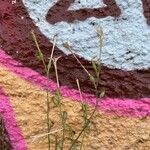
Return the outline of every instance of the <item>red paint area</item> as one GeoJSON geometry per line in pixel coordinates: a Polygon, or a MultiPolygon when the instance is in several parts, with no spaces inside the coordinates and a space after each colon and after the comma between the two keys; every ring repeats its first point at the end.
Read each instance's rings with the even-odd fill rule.
{"type": "MultiPolygon", "coordinates": [[[[50,56],[50,52],[52,45],[48,40],[39,30],[34,24],[27,13],[25,8],[20,0],[18,0],[16,4],[12,5],[10,1],[6,0],[2,0],[0,7],[0,44],[7,54],[11,55],[14,59],[24,64],[18,66],[20,69],[25,66],[29,67],[43,75],[43,71],[44,69],[42,63],[37,60],[35,56],[37,50],[31,36],[30,32],[33,28],[39,40],[41,49],[42,49],[45,56],[50,56]],[[23,15],[24,19],[20,19],[23,15]]],[[[106,89],[106,96],[113,98],[131,98],[138,99],[146,97],[150,97],[150,69],[148,70],[123,71],[118,69],[111,69],[107,67],[103,66],[102,69],[102,75],[99,89],[106,89]]],[[[65,85],[71,88],[77,89],[75,79],[78,78],[80,82],[83,92],[90,93],[95,93],[91,84],[86,74],[80,66],[76,61],[72,55],[68,56],[62,53],[57,47],[54,55],[57,56],[61,55],[62,57],[58,64],[58,68],[59,78],[61,85],[65,85]]],[[[83,64],[89,71],[89,72],[94,73],[91,63],[83,59],[79,59],[83,64]]],[[[50,78],[55,81],[55,73],[53,70],[50,74],[50,78]]]]}
{"type": "Polygon", "coordinates": [[[150,25],[150,0],[142,0],[143,3],[144,15],[147,20],[147,24],[150,25]]]}
{"type": "Polygon", "coordinates": [[[88,18],[92,17],[99,18],[103,18],[109,16],[118,17],[121,13],[121,11],[114,0],[103,0],[104,4],[108,5],[107,6],[102,8],[86,9],[74,10],[68,10],[71,4],[75,2],[75,0],[60,0],[52,7],[51,7],[47,15],[47,19],[49,23],[53,24],[62,21],[73,22],[74,20],[78,20],[82,21],[88,18]]]}

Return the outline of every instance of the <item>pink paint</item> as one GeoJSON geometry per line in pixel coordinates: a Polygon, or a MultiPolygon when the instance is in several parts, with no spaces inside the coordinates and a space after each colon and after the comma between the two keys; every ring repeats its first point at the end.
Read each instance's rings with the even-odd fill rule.
{"type": "Polygon", "coordinates": [[[15,120],[15,115],[14,115],[12,107],[8,98],[3,91],[1,87],[0,89],[0,112],[3,116],[5,124],[5,126],[7,130],[10,140],[14,150],[27,150],[27,147],[24,139],[22,135],[22,133],[15,120]]]}
{"type": "MultiPolygon", "coordinates": [[[[98,108],[106,112],[118,114],[117,115],[125,116],[142,117],[149,116],[150,114],[150,98],[144,98],[140,100],[129,99],[105,98],[100,101],[99,106],[98,108]]],[[[1,63],[12,71],[17,74],[24,79],[33,83],[39,86],[44,89],[46,88],[47,83],[47,79],[43,76],[42,76],[38,73],[26,67],[25,67],[20,63],[14,60],[8,55],[4,52],[5,51],[0,50],[0,63],[1,63]]],[[[62,95],[65,97],[69,97],[73,99],[73,100],[80,101],[80,96],[78,91],[73,89],[69,89],[68,87],[64,86],[62,86],[61,89],[62,95]]],[[[95,103],[95,98],[93,95],[89,94],[83,93],[83,97],[85,102],[89,104],[94,105],[95,103]]],[[[56,83],[52,81],[51,80],[48,87],[51,92],[54,92],[56,88],[56,83]]]]}

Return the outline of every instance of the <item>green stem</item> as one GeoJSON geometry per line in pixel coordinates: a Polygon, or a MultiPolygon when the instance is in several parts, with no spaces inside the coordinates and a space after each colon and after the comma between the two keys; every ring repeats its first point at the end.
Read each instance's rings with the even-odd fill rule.
{"type": "Polygon", "coordinates": [[[81,131],[80,132],[77,137],[73,142],[69,149],[70,150],[71,150],[74,145],[80,137],[86,128],[89,126],[90,122],[90,121],[93,117],[96,111],[97,107],[98,106],[96,106],[93,111],[91,115],[88,120],[88,121],[81,131]]]}
{"type": "MultiPolygon", "coordinates": [[[[46,91],[47,99],[46,97],[47,101],[47,130],[49,134],[51,130],[50,116],[49,118],[50,111],[50,107],[49,96],[48,83],[49,85],[49,72],[47,72],[47,87],[46,91]]],[[[48,150],[50,150],[51,144],[51,140],[50,136],[52,135],[48,134],[48,150]]]]}
{"type": "MultiPolygon", "coordinates": [[[[99,100],[97,99],[99,99],[99,95],[98,88],[100,79],[101,69],[101,62],[102,48],[103,36],[102,38],[103,34],[102,36],[103,33],[98,34],[101,36],[99,36],[100,38],[100,48],[98,62],[98,68],[96,74],[96,82],[97,83],[93,82],[96,92],[95,95],[96,93],[96,102],[95,107],[91,115],[88,120],[88,121],[81,131],[78,135],[77,137],[73,142],[69,149],[70,150],[71,150],[74,145],[77,141],[88,126],[89,126],[90,122],[94,115],[97,109],[99,100]]],[[[73,55],[80,64],[83,69],[84,69],[86,73],[88,73],[88,75],[90,75],[87,70],[85,69],[83,68],[85,68],[82,64],[76,57],[74,53],[73,54],[73,55]]],[[[70,51],[72,52],[71,48],[70,51]]]]}
{"type": "MultiPolygon", "coordinates": [[[[48,133],[50,133],[51,127],[49,115],[50,111],[49,100],[49,95],[47,91],[47,125],[48,133]]],[[[51,144],[50,134],[48,134],[48,150],[50,150],[51,144]]]]}
{"type": "Polygon", "coordinates": [[[85,136],[85,130],[82,137],[82,139],[80,149],[81,150],[82,150],[84,140],[85,136]]]}
{"type": "MultiPolygon", "coordinates": [[[[61,143],[62,141],[61,146],[61,150],[63,150],[65,135],[65,122],[63,116],[63,114],[61,106],[61,101],[60,104],[57,106],[59,107],[59,111],[62,123],[63,129],[63,133],[62,140],[61,143]]],[[[53,63],[54,62],[55,73],[56,75],[57,87],[57,91],[59,94],[59,96],[61,92],[60,91],[60,87],[58,73],[57,66],[57,62],[60,57],[59,57],[55,59],[54,59],[53,63]]],[[[59,97],[60,99],[60,96],[59,97]]]]}
{"type": "Polygon", "coordinates": [[[34,31],[31,31],[32,36],[35,43],[38,51],[40,55],[40,57],[44,66],[45,73],[46,71],[47,73],[47,69],[46,64],[44,58],[44,57],[40,48],[35,34],[34,35],[34,31]]]}
{"type": "MultiPolygon", "coordinates": [[[[47,80],[47,87],[46,91],[47,95],[47,125],[48,133],[50,133],[51,129],[50,116],[49,118],[50,109],[49,94],[49,88],[48,90],[50,78],[49,77],[51,65],[53,55],[55,48],[56,39],[54,39],[54,43],[52,49],[51,55],[47,66],[46,68],[47,80]]],[[[48,134],[48,144],[49,150],[50,150],[51,144],[51,136],[52,135],[48,134]]],[[[42,64],[45,64],[45,61],[43,61],[44,63],[42,64]]]]}
{"type": "Polygon", "coordinates": [[[62,123],[63,129],[63,134],[62,139],[61,143],[62,141],[61,146],[62,144],[61,150],[63,150],[64,143],[65,131],[65,125],[63,117],[63,113],[61,108],[61,104],[60,103],[59,110],[59,111],[62,123]]]}
{"type": "MultiPolygon", "coordinates": [[[[51,54],[48,64],[47,66],[46,64],[43,53],[42,52],[40,48],[35,34],[34,35],[34,31],[31,31],[32,36],[36,46],[39,53],[40,58],[42,61],[44,68],[47,78],[47,82],[46,95],[47,111],[47,129],[48,133],[50,133],[51,127],[50,117],[49,116],[50,112],[50,108],[49,93],[49,88],[48,90],[49,83],[49,79],[50,81],[49,76],[51,65],[52,59],[55,48],[56,43],[56,39],[54,36],[54,41],[51,54]]],[[[51,145],[51,141],[50,134],[48,134],[48,150],[50,150],[51,145]]]]}

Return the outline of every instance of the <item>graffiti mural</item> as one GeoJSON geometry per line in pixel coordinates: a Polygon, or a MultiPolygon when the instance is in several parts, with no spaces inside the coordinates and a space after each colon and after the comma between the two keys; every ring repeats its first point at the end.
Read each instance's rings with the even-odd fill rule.
{"type": "MultiPolygon", "coordinates": [[[[3,101],[0,101],[0,111],[4,117],[5,121],[6,129],[10,137],[11,142],[15,150],[30,148],[34,150],[37,145],[41,146],[40,142],[33,145],[29,137],[37,133],[38,127],[42,126],[41,118],[36,118],[33,107],[36,106],[41,115],[45,115],[41,109],[43,103],[42,99],[47,82],[46,76],[44,76],[42,63],[36,57],[37,50],[31,36],[31,30],[35,31],[41,48],[45,57],[49,56],[51,52],[53,35],[58,34],[57,45],[53,56],[62,56],[58,64],[58,70],[62,93],[64,97],[69,99],[69,103],[73,103],[72,107],[78,106],[76,101],[80,102],[80,95],[77,89],[75,78],[79,79],[83,93],[83,97],[85,102],[93,106],[95,104],[95,100],[93,88],[86,74],[79,65],[71,54],[63,46],[63,42],[69,42],[82,64],[87,68],[90,73],[94,73],[90,60],[98,53],[99,45],[97,36],[95,31],[97,27],[102,27],[105,35],[102,59],[102,75],[99,89],[105,89],[107,95],[101,100],[98,111],[117,115],[119,123],[124,116],[125,118],[121,125],[126,128],[123,124],[136,131],[136,122],[140,122],[140,118],[146,118],[145,123],[148,127],[149,122],[150,110],[150,44],[149,40],[150,36],[150,9],[148,0],[130,0],[126,1],[116,0],[52,0],[44,0],[40,1],[30,0],[18,0],[14,1],[2,0],[0,8],[0,66],[0,73],[1,77],[0,82],[0,86],[7,90],[5,95],[0,89],[0,97],[3,101]],[[135,118],[130,120],[135,126],[131,127],[126,122],[130,117],[135,118]],[[32,99],[38,99],[38,104],[32,103],[32,99]],[[6,101],[8,103],[4,108],[2,104],[6,101]],[[18,105],[20,99],[23,105],[18,105]],[[35,122],[33,123],[31,118],[35,118],[35,122]],[[8,114],[13,117],[8,118],[8,114]],[[29,129],[31,125],[34,129],[29,129]],[[16,90],[17,96],[14,95],[16,90]],[[23,89],[27,89],[26,93],[23,89]],[[40,94],[36,97],[36,93],[40,94]],[[28,94],[30,100],[28,100],[28,94]]],[[[49,91],[52,95],[56,88],[55,73],[56,72],[52,71],[50,77],[49,91]]],[[[111,118],[112,122],[115,122],[115,118],[111,118]]],[[[113,133],[108,133],[111,137],[113,133]]],[[[103,117],[100,113],[99,118],[103,117]]],[[[110,128],[113,128],[112,123],[110,128]]]]}
{"type": "MultiPolygon", "coordinates": [[[[101,0],[101,3],[107,6],[98,8],[85,9],[78,9],[75,7],[79,1],[74,1],[63,0],[59,1],[55,4],[47,0],[34,4],[32,0],[28,1],[24,0],[24,3],[31,17],[39,28],[43,34],[51,40],[55,34],[59,34],[58,43],[58,47],[66,53],[68,52],[63,48],[63,43],[66,41],[70,42],[71,45],[78,55],[82,56],[86,59],[91,60],[94,56],[98,54],[98,47],[99,45],[97,36],[95,30],[96,26],[100,26],[104,29],[105,35],[105,42],[103,52],[102,62],[107,66],[111,68],[116,68],[124,70],[147,69],[150,63],[149,57],[149,53],[150,41],[149,43],[150,31],[147,25],[146,20],[143,13],[142,2],[141,0],[127,1],[126,2],[119,0],[115,1],[105,0],[104,2],[101,0]],[[75,6],[70,7],[73,2],[75,6]],[[52,5],[52,7],[49,6],[52,5]]],[[[89,4],[81,0],[80,5],[84,7],[89,4]]],[[[91,3],[94,5],[94,2],[91,3]]]]}
{"type": "MultiPolygon", "coordinates": [[[[11,141],[11,143],[14,149],[21,150],[26,150],[25,145],[26,145],[22,136],[20,128],[18,127],[16,122],[15,119],[14,113],[10,103],[9,99],[5,93],[4,92],[2,88],[0,88],[0,113],[3,114],[4,122],[5,122],[5,126],[7,130],[9,137],[11,141]]],[[[8,144],[7,145],[9,146],[5,148],[9,150],[10,149],[12,149],[10,145],[8,144]]],[[[0,148],[2,148],[1,146],[1,142],[0,144],[0,148]]]]}

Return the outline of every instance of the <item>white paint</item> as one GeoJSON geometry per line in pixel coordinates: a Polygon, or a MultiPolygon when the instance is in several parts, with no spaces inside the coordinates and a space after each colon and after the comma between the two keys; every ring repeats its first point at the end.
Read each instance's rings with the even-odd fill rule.
{"type": "Polygon", "coordinates": [[[24,18],[24,16],[21,16],[22,21],[24,18]]]}
{"type": "MultiPolygon", "coordinates": [[[[60,22],[53,25],[48,23],[45,18],[48,11],[58,0],[22,0],[27,9],[31,17],[35,23],[39,28],[44,35],[52,41],[54,35],[58,33],[59,35],[57,45],[64,53],[68,54],[68,51],[61,45],[65,42],[68,41],[74,49],[77,54],[89,60],[94,56],[98,54],[99,49],[99,45],[97,35],[96,37],[95,27],[100,26],[103,28],[105,35],[105,45],[103,49],[102,62],[107,66],[111,68],[117,68],[125,70],[144,69],[150,68],[150,30],[146,24],[146,20],[143,14],[142,4],[141,0],[115,0],[122,11],[122,15],[117,19],[112,17],[108,17],[101,19],[97,19],[92,17],[84,21],[74,21],[74,23],[60,22]],[[97,26],[90,25],[93,21],[97,26]],[[132,52],[128,54],[128,51],[132,52]]],[[[89,6],[89,3],[87,3],[83,0],[82,3],[84,3],[82,6],[83,7],[89,6]]],[[[93,6],[101,0],[90,0],[93,2],[93,6]]],[[[78,5],[75,2],[74,7],[78,5]]]]}
{"type": "Polygon", "coordinates": [[[16,0],[12,0],[12,4],[16,4],[16,0]]]}

